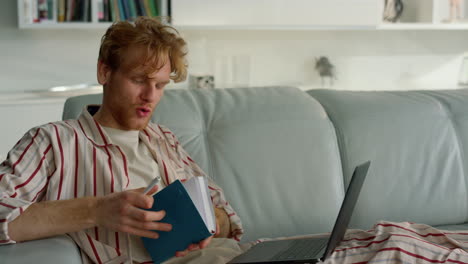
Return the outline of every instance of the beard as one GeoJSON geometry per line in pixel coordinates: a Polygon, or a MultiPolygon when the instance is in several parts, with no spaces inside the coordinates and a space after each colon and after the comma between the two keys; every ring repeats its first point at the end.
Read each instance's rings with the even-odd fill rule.
{"type": "Polygon", "coordinates": [[[152,112],[147,116],[149,117],[138,117],[136,113],[136,109],[133,107],[128,107],[130,108],[122,109],[123,108],[116,109],[112,109],[112,114],[113,118],[116,122],[119,127],[119,129],[126,130],[142,130],[146,128],[151,119],[151,116],[152,112]]]}

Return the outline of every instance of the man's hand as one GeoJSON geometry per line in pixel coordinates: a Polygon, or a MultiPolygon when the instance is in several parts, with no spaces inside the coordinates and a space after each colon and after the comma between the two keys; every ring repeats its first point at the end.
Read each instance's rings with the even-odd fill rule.
{"type": "Polygon", "coordinates": [[[192,244],[185,250],[176,252],[176,257],[183,257],[185,256],[191,251],[202,249],[206,247],[210,244],[213,237],[217,238],[228,237],[230,232],[230,222],[228,216],[226,212],[223,208],[216,208],[215,206],[216,223],[217,227],[214,236],[211,236],[202,241],[197,244],[192,244]]]}
{"type": "MultiPolygon", "coordinates": [[[[94,217],[96,225],[113,230],[127,233],[143,237],[151,238],[155,239],[159,237],[158,233],[150,230],[169,231],[173,228],[170,224],[158,222],[165,217],[165,211],[147,211],[140,208],[148,209],[152,207],[154,201],[152,196],[143,194],[143,188],[138,189],[115,193],[110,194],[99,198],[96,203],[94,217]]],[[[157,189],[156,185],[149,193],[154,193],[157,189]]]]}
{"type": "Polygon", "coordinates": [[[217,227],[216,232],[215,234],[203,240],[198,243],[194,244],[190,244],[186,250],[182,251],[177,251],[175,255],[177,257],[183,257],[185,256],[191,251],[202,249],[206,247],[210,244],[213,237],[217,235],[219,231],[219,226],[217,222],[217,227]]]}
{"type": "Polygon", "coordinates": [[[218,229],[218,230],[214,237],[219,238],[229,238],[230,236],[231,230],[231,226],[229,218],[226,212],[223,208],[216,208],[215,206],[215,212],[218,229]]]}

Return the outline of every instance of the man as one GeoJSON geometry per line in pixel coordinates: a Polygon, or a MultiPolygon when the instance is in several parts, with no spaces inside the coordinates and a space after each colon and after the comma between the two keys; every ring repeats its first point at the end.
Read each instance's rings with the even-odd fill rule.
{"type": "MultiPolygon", "coordinates": [[[[181,147],[174,134],[166,128],[149,122],[155,108],[163,95],[164,88],[171,80],[178,82],[186,78],[185,41],[179,37],[174,29],[150,18],[138,18],[134,24],[119,22],[111,26],[102,38],[97,68],[98,82],[104,86],[102,106],[87,106],[78,119],[52,123],[31,129],[14,147],[0,167],[0,244],[6,244],[43,238],[66,233],[80,246],[83,262],[105,263],[109,262],[140,263],[152,260],[144,249],[139,237],[158,238],[158,232],[170,232],[172,226],[164,222],[164,211],[155,212],[143,210],[152,206],[153,200],[151,195],[144,195],[142,191],[154,177],[160,175],[164,182],[152,189],[151,194],[177,179],[181,180],[205,174],[181,147]]],[[[238,239],[242,233],[240,220],[225,199],[222,190],[210,181],[211,196],[215,207],[219,236],[238,239]]],[[[177,252],[175,256],[184,256],[190,251],[205,247],[211,242],[209,238],[197,244],[192,244],[185,251],[177,252]]]]}

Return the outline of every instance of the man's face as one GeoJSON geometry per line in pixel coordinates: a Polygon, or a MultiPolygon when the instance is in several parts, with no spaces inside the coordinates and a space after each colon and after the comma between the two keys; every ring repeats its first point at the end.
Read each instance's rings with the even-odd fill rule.
{"type": "MultiPolygon", "coordinates": [[[[127,68],[125,61],[117,71],[111,71],[109,67],[101,63],[98,64],[98,79],[100,84],[105,85],[103,103],[99,112],[94,116],[100,124],[105,126],[123,130],[141,130],[145,128],[150,120],[153,111],[162,97],[164,92],[164,88],[170,81],[171,68],[169,58],[163,66],[163,67],[149,74],[145,72],[145,67],[142,65],[135,68],[127,68]]],[[[139,53],[137,49],[131,47],[126,54],[129,62],[140,59],[139,53]]]]}

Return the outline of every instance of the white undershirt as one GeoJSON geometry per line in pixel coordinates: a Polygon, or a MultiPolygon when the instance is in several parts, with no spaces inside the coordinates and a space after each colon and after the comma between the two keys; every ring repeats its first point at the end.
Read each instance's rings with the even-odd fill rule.
{"type": "MultiPolygon", "coordinates": [[[[159,175],[159,167],[148,148],[139,138],[140,131],[136,130],[127,131],[106,127],[102,127],[110,138],[113,144],[118,145],[124,153],[127,159],[128,169],[130,182],[127,190],[135,189],[148,186],[148,185],[155,177],[159,175]]],[[[134,260],[138,262],[142,262],[151,260],[151,258],[144,247],[140,238],[134,235],[130,235],[131,250],[134,260]]],[[[158,191],[165,187],[161,180],[158,185],[158,191]]]]}

